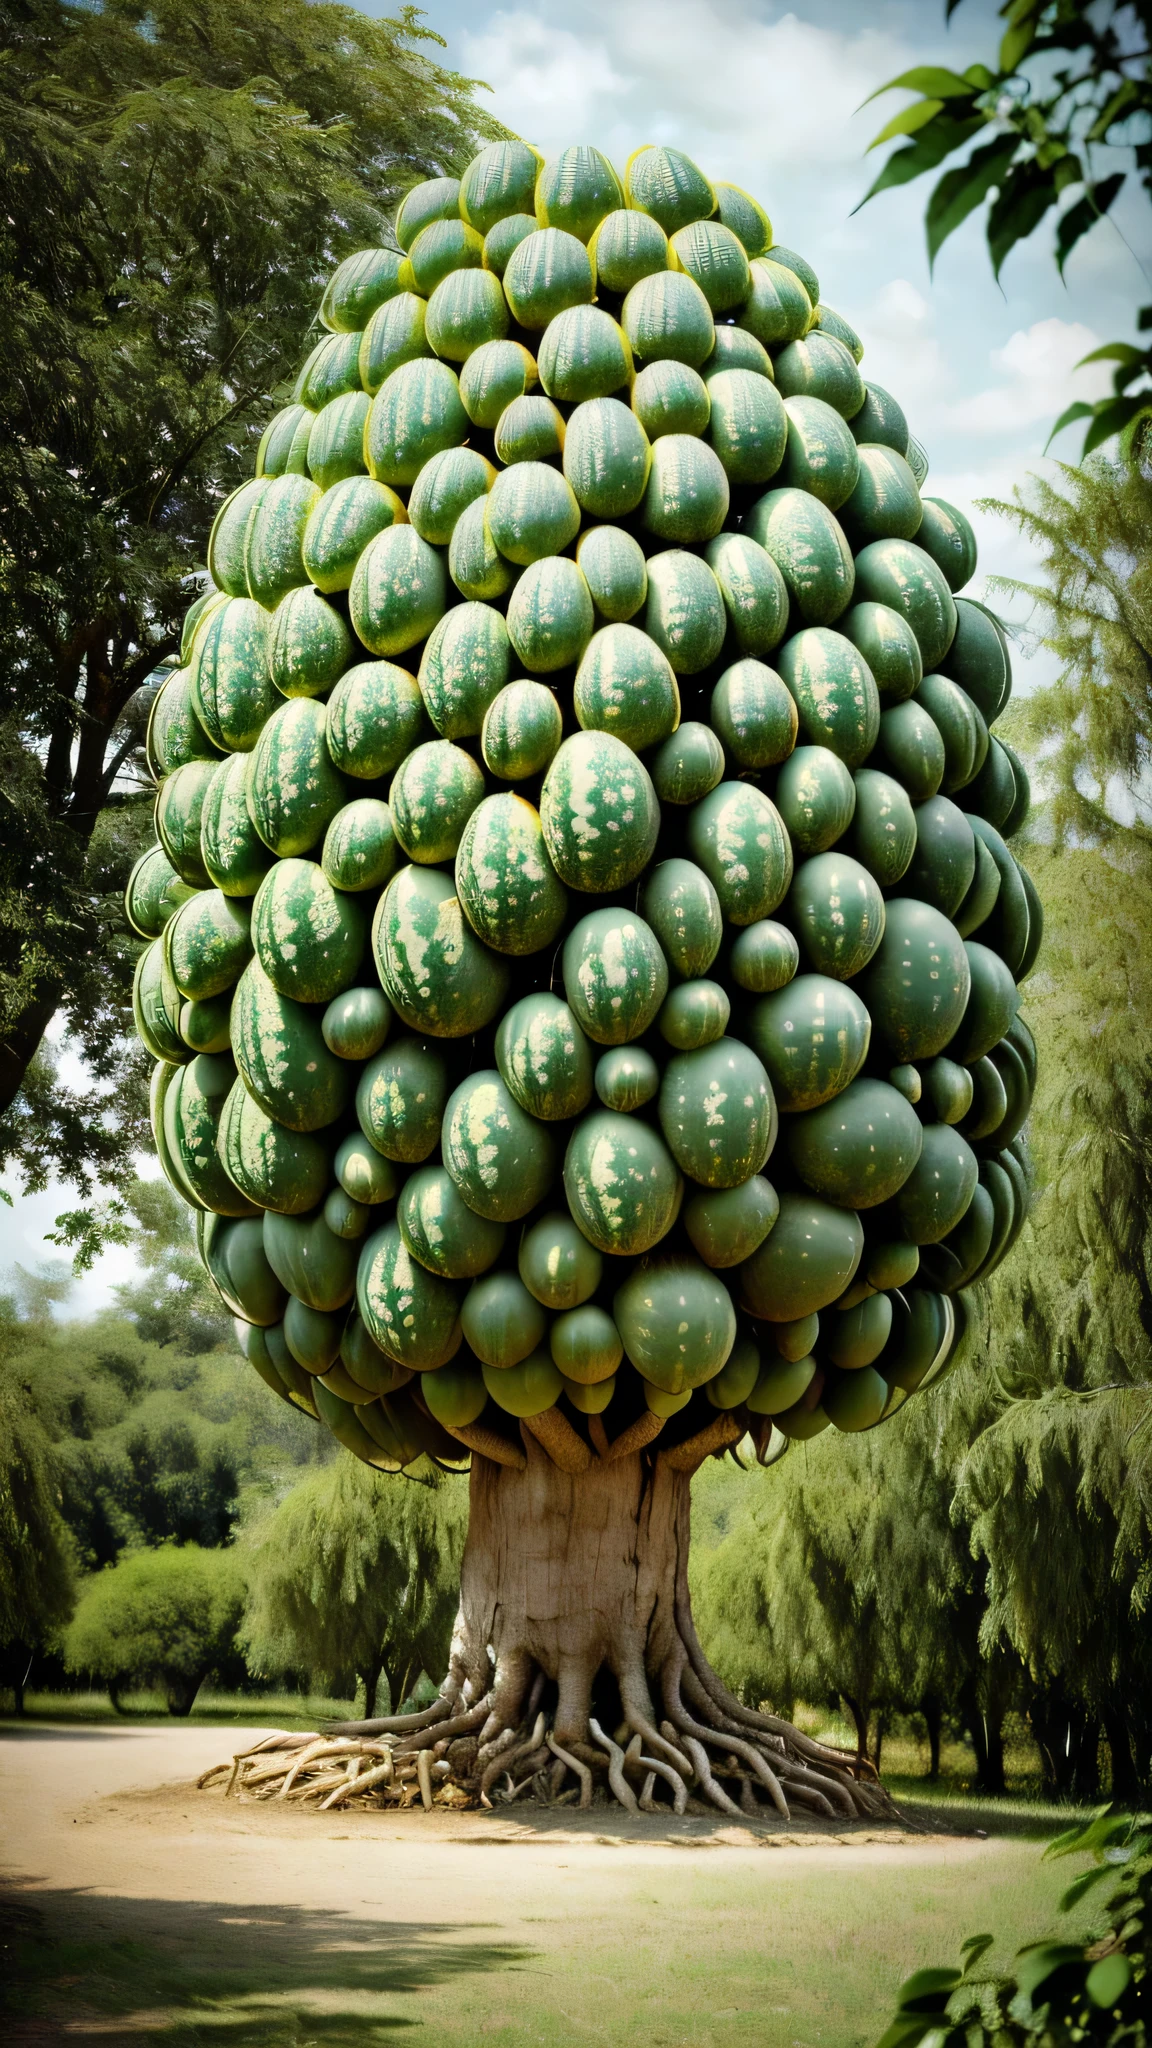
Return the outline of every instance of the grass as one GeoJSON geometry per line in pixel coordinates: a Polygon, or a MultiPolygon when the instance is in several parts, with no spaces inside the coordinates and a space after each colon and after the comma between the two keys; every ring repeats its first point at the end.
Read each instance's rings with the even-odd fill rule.
{"type": "MultiPolygon", "coordinates": [[[[357,1710],[355,1701],[324,1696],[303,1696],[297,1693],[231,1694],[204,1687],[199,1694],[189,1720],[197,1724],[259,1726],[306,1730],[329,1718],[351,1718],[357,1710]]],[[[48,1719],[65,1724],[174,1725],[161,1693],[142,1689],[125,1695],[123,1713],[114,1711],[107,1692],[29,1693],[25,1696],[25,1719],[32,1720],[48,1719]]]]}

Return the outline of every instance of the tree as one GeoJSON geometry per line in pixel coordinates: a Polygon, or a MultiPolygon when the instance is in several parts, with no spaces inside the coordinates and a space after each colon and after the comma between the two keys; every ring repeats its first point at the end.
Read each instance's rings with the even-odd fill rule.
{"type": "MultiPolygon", "coordinates": [[[[16,1713],[22,1713],[25,1684],[35,1655],[70,1616],[74,1596],[74,1548],[61,1513],[59,1476],[52,1446],[34,1410],[30,1395],[7,1355],[0,1358],[0,1674],[14,1692],[16,1713]]],[[[6,1314],[0,1322],[0,1341],[7,1353],[10,1333],[6,1314]]]]}
{"type": "Polygon", "coordinates": [[[428,50],[439,41],[408,6],[392,21],[306,0],[113,1],[79,9],[61,0],[12,0],[0,10],[6,56],[0,81],[0,345],[7,370],[0,406],[0,722],[4,729],[0,887],[0,1151],[36,1190],[53,1174],[77,1181],[85,1205],[63,1222],[63,1235],[88,1256],[121,1211],[91,1207],[95,1187],[125,1189],[147,1121],[138,1061],[124,1060],[134,946],[118,901],[152,811],[139,752],[157,665],[171,657],[217,503],[250,465],[256,438],[297,356],[319,282],[339,255],[380,238],[387,212],[411,181],[462,166],[496,126],[475,105],[472,83],[436,65],[428,50]],[[61,1084],[42,1038],[59,1013],[94,1080],[85,1092],[61,1084]]]}
{"type": "Polygon", "coordinates": [[[126,1204],[131,1221],[130,1239],[137,1256],[137,1278],[116,1285],[116,1303],[144,1341],[162,1348],[174,1344],[185,1356],[197,1356],[214,1350],[230,1336],[230,1321],[197,1256],[187,1210],[164,1180],[135,1180],[126,1193],[126,1204]]]}
{"type": "MultiPolygon", "coordinates": [[[[986,219],[989,254],[997,278],[1010,251],[1064,201],[1056,226],[1055,255],[1060,276],[1075,245],[1113,208],[1130,171],[1098,167],[1094,151],[1124,149],[1147,196],[1152,197],[1152,158],[1145,131],[1152,108],[1152,47],[1147,6],[1136,0],[1006,0],[1000,11],[1007,24],[995,65],[973,64],[961,75],[941,66],[918,67],[888,82],[874,96],[902,88],[920,96],[885,125],[869,147],[903,136],[862,201],[934,170],[972,142],[967,158],[940,177],[925,210],[930,263],[948,237],[995,191],[986,219]]],[[[1110,341],[1083,359],[1115,361],[1114,395],[1093,405],[1077,401],[1055,423],[1053,435],[1076,420],[1088,419],[1083,455],[1120,433],[1141,434],[1152,415],[1152,346],[1110,341]]],[[[1138,331],[1152,329],[1152,305],[1137,314],[1138,331]]],[[[945,0],[949,19],[961,0],[945,0]]]]}
{"type": "Polygon", "coordinates": [[[447,1667],[466,1524],[465,1503],[459,1488],[433,1469],[406,1484],[391,1484],[365,1466],[342,1459],[298,1483],[274,1509],[251,1526],[245,1549],[249,1591],[240,1639],[252,1670],[259,1676],[303,1671],[335,1692],[355,1677],[364,1685],[365,1714],[372,1716],[380,1676],[386,1681],[391,1713],[399,1712],[423,1670],[438,1684],[447,1667]]]}
{"type": "Polygon", "coordinates": [[[133,1553],[85,1582],[63,1640],[68,1669],[105,1680],[116,1708],[129,1684],[156,1683],[165,1691],[169,1714],[186,1718],[202,1685],[230,1655],[243,1608],[243,1576],[235,1550],[209,1550],[190,1544],[133,1553]]]}

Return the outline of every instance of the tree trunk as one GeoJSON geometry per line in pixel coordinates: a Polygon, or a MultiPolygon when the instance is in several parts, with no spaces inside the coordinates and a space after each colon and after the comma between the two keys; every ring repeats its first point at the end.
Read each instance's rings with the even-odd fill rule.
{"type": "Polygon", "coordinates": [[[1111,1797],[1115,1804],[1134,1810],[1140,1800],[1140,1790],[1126,1718],[1122,1710],[1114,1709],[1103,1716],[1104,1733],[1110,1756],[1111,1797]]]}
{"type": "Polygon", "coordinates": [[[381,1662],[360,1671],[356,1674],[358,1681],[364,1685],[364,1712],[366,1717],[371,1717],[375,1711],[377,1688],[383,1666],[381,1662]]]}
{"type": "Polygon", "coordinates": [[[981,1789],[992,1796],[1006,1797],[1007,1790],[1004,1769],[1003,1728],[1003,1711],[998,1702],[990,1702],[985,1719],[986,1743],[986,1754],[981,1789]]]}
{"type": "Polygon", "coordinates": [[[171,1716],[182,1718],[189,1716],[204,1679],[204,1674],[189,1676],[180,1675],[166,1675],[164,1681],[167,1709],[171,1716]]]}
{"type": "MultiPolygon", "coordinates": [[[[891,1812],[869,1765],[802,1735],[783,1720],[745,1708],[718,1680],[702,1654],[692,1622],[687,1579],[691,1474],[703,1457],[728,1441],[720,1422],[666,1454],[636,1450],[615,1457],[601,1430],[597,1456],[570,1425],[550,1434],[551,1457],[526,1424],[521,1431],[526,1456],[507,1444],[495,1459],[472,1449],[469,1526],[449,1669],[437,1706],[402,1720],[405,1743],[429,1747],[488,1805],[504,1780],[559,1784],[568,1770],[580,1779],[582,1805],[592,1797],[593,1773],[606,1775],[611,1793],[627,1808],[668,1800],[682,1813],[690,1788],[720,1810],[741,1818],[765,1805],[788,1818],[790,1802],[833,1819],[891,1812]]],[[[348,1732],[381,1728],[368,1722],[340,1724],[348,1732]]]]}
{"type": "Polygon", "coordinates": [[[856,1735],[856,1754],[861,1759],[868,1757],[868,1729],[869,1707],[867,1702],[861,1704],[852,1696],[842,1692],[841,1697],[848,1709],[854,1724],[856,1735]]]}
{"type": "Polygon", "coordinates": [[[124,1704],[124,1695],[130,1680],[126,1675],[122,1674],[108,1680],[107,1685],[110,1701],[114,1711],[120,1715],[126,1714],[127,1710],[124,1704]]]}
{"type": "Polygon", "coordinates": [[[930,1754],[929,1782],[937,1782],[940,1773],[942,1722],[942,1707],[939,1698],[935,1696],[928,1696],[922,1703],[921,1710],[925,1721],[930,1754]]]}

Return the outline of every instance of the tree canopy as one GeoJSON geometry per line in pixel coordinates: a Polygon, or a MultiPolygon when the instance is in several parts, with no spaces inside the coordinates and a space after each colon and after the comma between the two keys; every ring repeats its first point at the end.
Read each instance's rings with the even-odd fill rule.
{"type": "Polygon", "coordinates": [[[129,1682],[159,1681],[166,1692],[170,1714],[188,1715],[202,1684],[229,1656],[242,1611],[244,1579],[236,1550],[206,1549],[192,1544],[137,1552],[86,1580],[65,1636],[65,1658],[70,1671],[103,1677],[115,1698],[129,1682]]]}

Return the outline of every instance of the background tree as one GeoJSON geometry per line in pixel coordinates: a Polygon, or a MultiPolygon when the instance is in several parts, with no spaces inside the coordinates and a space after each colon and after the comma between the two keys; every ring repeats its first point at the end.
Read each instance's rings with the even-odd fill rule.
{"type": "MultiPolygon", "coordinates": [[[[918,96],[882,128],[869,147],[907,136],[889,157],[864,200],[934,170],[971,143],[967,156],[939,179],[926,206],[926,227],[930,263],[948,237],[995,192],[987,213],[987,246],[997,278],[1010,251],[1059,206],[1054,251],[1060,275],[1078,240],[1110,212],[1132,172],[1152,199],[1152,154],[1146,136],[1152,105],[1152,47],[1149,11],[1143,0],[1005,0],[999,12],[1006,25],[995,64],[973,63],[961,76],[945,67],[925,66],[903,73],[871,96],[902,88],[918,96]],[[1117,168],[1116,150],[1125,151],[1125,168],[1117,168]]],[[[1114,395],[1094,404],[1075,402],[1058,419],[1052,432],[1086,418],[1084,456],[1122,430],[1142,434],[1152,418],[1152,345],[1110,341],[1083,359],[1115,361],[1114,395]]],[[[1144,306],[1136,317],[1139,332],[1152,330],[1152,306],[1144,306]]],[[[961,0],[945,0],[949,20],[961,0]]]]}
{"type": "Polygon", "coordinates": [[[201,1686],[230,1655],[243,1607],[243,1577],[235,1550],[209,1550],[190,1544],[138,1552],[90,1578],[81,1589],[74,1616],[64,1635],[65,1659],[70,1671],[103,1678],[117,1708],[129,1683],[157,1683],[165,1692],[170,1715],[188,1716],[201,1686]]]}
{"type": "Polygon", "coordinates": [[[92,9],[59,0],[7,0],[0,8],[0,349],[7,369],[0,401],[0,754],[0,1157],[15,1160],[32,1189],[54,1174],[77,1181],[85,1205],[64,1222],[63,1235],[90,1255],[102,1229],[88,1198],[99,1183],[124,1188],[146,1122],[137,1061],[124,1059],[133,953],[118,897],[150,817],[152,796],[136,775],[146,704],[133,696],[174,647],[216,504],[250,466],[254,440],[297,361],[323,278],[347,251],[381,240],[388,212],[409,182],[462,167],[497,126],[475,104],[472,84],[434,63],[435,38],[411,7],[389,21],[309,0],[110,0],[92,9]],[[116,1082],[115,1096],[65,1087],[41,1041],[59,1013],[97,1082],[116,1082]]]}
{"type": "Polygon", "coordinates": [[[465,1488],[430,1468],[415,1480],[390,1481],[351,1459],[343,1458],[299,1483],[274,1511],[253,1525],[246,1554],[250,1591],[240,1638],[253,1671],[266,1675],[304,1671],[334,1691],[351,1690],[350,1677],[363,1683],[366,1715],[372,1715],[380,1677],[385,1679],[391,1711],[397,1712],[423,1671],[438,1682],[447,1667],[467,1518],[465,1488]]]}
{"type": "MultiPolygon", "coordinates": [[[[7,1356],[0,1358],[0,1682],[13,1690],[16,1713],[22,1713],[25,1683],[35,1654],[69,1616],[74,1598],[74,1548],[61,1512],[56,1461],[51,1444],[17,1368],[7,1356]]],[[[0,1303],[0,1343],[6,1351],[10,1327],[9,1304],[0,1303]]]]}

